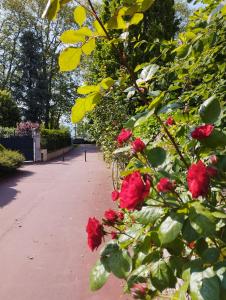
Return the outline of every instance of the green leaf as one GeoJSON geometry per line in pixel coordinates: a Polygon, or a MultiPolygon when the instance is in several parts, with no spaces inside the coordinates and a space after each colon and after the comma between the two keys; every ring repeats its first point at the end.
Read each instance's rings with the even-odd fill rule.
{"type": "Polygon", "coordinates": [[[103,79],[100,84],[100,85],[103,89],[108,90],[112,85],[113,87],[114,82],[115,82],[112,78],[108,77],[108,78],[103,79]]]}
{"type": "Polygon", "coordinates": [[[47,17],[49,21],[50,21],[56,18],[58,11],[59,13],[60,7],[60,1],[58,0],[48,0],[48,2],[42,15],[42,19],[43,18],[47,17]]]}
{"type": "Polygon", "coordinates": [[[66,31],[60,36],[60,40],[64,43],[69,43],[71,44],[79,42],[84,42],[85,40],[85,36],[83,34],[79,33],[79,30],[68,30],[66,31]]]}
{"type": "Polygon", "coordinates": [[[151,264],[151,269],[150,267],[151,273],[151,281],[154,287],[161,291],[162,291],[167,288],[174,286],[176,280],[171,270],[167,264],[163,259],[160,259],[160,260],[156,262],[151,264]]]}
{"type": "Polygon", "coordinates": [[[153,225],[157,219],[158,219],[163,215],[164,211],[161,207],[151,207],[145,206],[147,207],[141,207],[143,208],[139,211],[135,211],[133,215],[136,221],[142,224],[146,225],[151,224],[149,225],[153,225]]]}
{"type": "Polygon", "coordinates": [[[220,293],[219,280],[212,268],[209,268],[201,272],[196,271],[192,272],[191,271],[190,282],[190,292],[192,300],[220,300],[220,293]]]}
{"type": "Polygon", "coordinates": [[[179,288],[176,292],[172,297],[171,300],[187,300],[187,295],[186,297],[187,290],[189,285],[188,282],[183,282],[185,283],[181,286],[179,288]]]}
{"type": "Polygon", "coordinates": [[[143,11],[143,12],[149,9],[155,1],[153,0],[136,0],[136,3],[139,7],[139,11],[143,11]]]}
{"type": "Polygon", "coordinates": [[[71,71],[77,68],[80,63],[81,56],[82,52],[80,48],[67,48],[60,53],[59,60],[60,71],[64,71],[63,72],[67,71],[71,71]]]}
{"type": "Polygon", "coordinates": [[[219,101],[216,97],[215,95],[205,101],[201,106],[199,110],[199,113],[204,123],[215,123],[219,118],[221,114],[221,106],[219,101]]]}
{"type": "Polygon", "coordinates": [[[100,94],[98,93],[94,93],[84,98],[80,98],[76,99],[76,103],[75,104],[72,108],[72,114],[71,119],[73,123],[77,123],[81,121],[84,117],[86,113],[91,111],[93,110],[100,99],[100,94]]]}
{"type": "Polygon", "coordinates": [[[145,112],[141,114],[141,118],[140,116],[134,124],[134,127],[136,127],[140,126],[146,122],[154,113],[154,109],[151,110],[146,112],[145,112]]]}
{"type": "Polygon", "coordinates": [[[113,15],[105,25],[105,28],[108,29],[127,29],[127,27],[128,27],[126,22],[123,18],[121,14],[118,14],[118,11],[114,16],[113,15]]]}
{"type": "Polygon", "coordinates": [[[135,13],[131,19],[129,23],[131,24],[129,25],[136,25],[141,22],[144,16],[143,13],[135,13]]]}
{"type": "Polygon", "coordinates": [[[100,36],[106,36],[106,33],[105,32],[97,20],[93,22],[93,25],[96,30],[97,34],[100,36]]]}
{"type": "Polygon", "coordinates": [[[178,57],[181,58],[186,58],[191,51],[192,49],[193,48],[189,45],[191,44],[182,44],[182,45],[173,50],[172,53],[176,52],[178,57]]]}
{"type": "Polygon", "coordinates": [[[130,272],[132,268],[132,260],[130,256],[128,251],[126,250],[119,249],[118,245],[113,243],[109,243],[101,253],[101,261],[109,272],[112,272],[116,277],[121,278],[126,278],[130,272]]]}
{"type": "Polygon", "coordinates": [[[144,81],[146,82],[147,81],[151,80],[157,71],[158,71],[159,67],[159,66],[155,64],[151,64],[151,65],[146,66],[142,71],[140,75],[140,78],[144,81]]]}
{"type": "Polygon", "coordinates": [[[208,147],[209,148],[215,149],[217,147],[222,147],[226,146],[226,134],[221,131],[217,129],[214,129],[210,136],[206,138],[201,140],[200,143],[204,146],[208,147]]]}
{"type": "Polygon", "coordinates": [[[85,22],[86,18],[86,12],[85,8],[81,6],[77,6],[74,11],[74,18],[76,23],[80,26],[85,22]]]}
{"type": "Polygon", "coordinates": [[[148,147],[145,152],[147,156],[148,160],[153,168],[157,167],[164,163],[167,154],[165,150],[164,149],[160,147],[156,147],[151,149],[148,147]]]}
{"type": "Polygon", "coordinates": [[[93,52],[96,46],[96,43],[95,38],[93,38],[89,39],[82,47],[82,50],[84,54],[89,55],[93,52]]]}
{"type": "Polygon", "coordinates": [[[220,254],[220,250],[218,248],[210,247],[212,248],[208,248],[202,252],[201,256],[204,261],[204,262],[213,264],[213,263],[217,262],[220,254]]]}
{"type": "Polygon", "coordinates": [[[81,28],[77,30],[77,33],[81,35],[88,36],[86,37],[91,37],[95,34],[87,27],[81,27],[81,28]]]}
{"type": "Polygon", "coordinates": [[[100,86],[92,85],[88,86],[82,86],[77,89],[77,93],[82,94],[89,94],[93,92],[99,92],[100,90],[100,86]]]}
{"type": "Polygon", "coordinates": [[[172,214],[166,218],[161,224],[158,232],[159,236],[159,238],[162,244],[166,244],[170,243],[175,240],[178,235],[180,234],[183,224],[183,217],[179,215],[173,214],[172,214]]]}
{"type": "Polygon", "coordinates": [[[92,270],[90,274],[90,289],[93,291],[99,290],[106,282],[110,274],[111,273],[107,272],[103,264],[99,261],[98,261],[92,270]]]}
{"type": "Polygon", "coordinates": [[[151,110],[154,109],[156,109],[164,99],[165,93],[166,92],[162,92],[161,94],[154,99],[151,103],[148,108],[151,110]]]}

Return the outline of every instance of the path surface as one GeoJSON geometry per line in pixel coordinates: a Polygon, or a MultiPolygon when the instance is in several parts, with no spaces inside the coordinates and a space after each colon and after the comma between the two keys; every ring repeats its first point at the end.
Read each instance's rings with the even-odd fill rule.
{"type": "Polygon", "coordinates": [[[24,167],[14,176],[0,181],[0,300],[125,300],[129,298],[121,295],[120,281],[112,277],[101,291],[93,293],[89,292],[88,283],[88,277],[90,269],[98,257],[98,253],[91,253],[87,248],[85,228],[89,216],[102,216],[105,209],[113,206],[110,196],[112,190],[110,172],[101,159],[102,155],[92,146],[80,146],[66,156],[65,161],[57,160],[44,164],[28,165],[24,167]],[[84,147],[88,150],[87,163],[84,162],[84,147]]]}

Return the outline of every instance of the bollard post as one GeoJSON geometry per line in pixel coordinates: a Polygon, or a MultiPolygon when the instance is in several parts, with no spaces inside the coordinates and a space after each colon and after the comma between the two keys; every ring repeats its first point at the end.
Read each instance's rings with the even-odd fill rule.
{"type": "Polygon", "coordinates": [[[85,162],[87,162],[87,150],[85,150],[85,162]]]}
{"type": "Polygon", "coordinates": [[[62,161],[66,160],[64,158],[64,150],[63,152],[62,161]]]}

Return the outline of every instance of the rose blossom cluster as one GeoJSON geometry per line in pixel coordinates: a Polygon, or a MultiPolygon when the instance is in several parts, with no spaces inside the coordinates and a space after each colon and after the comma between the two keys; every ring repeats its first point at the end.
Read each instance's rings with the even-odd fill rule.
{"type": "MultiPolygon", "coordinates": [[[[130,211],[141,208],[146,197],[148,197],[152,183],[151,178],[147,175],[143,175],[138,170],[128,175],[122,180],[121,191],[114,190],[112,193],[112,200],[115,201],[119,200],[119,207],[122,209],[126,209],[130,211]]],[[[194,163],[188,168],[186,180],[187,178],[188,189],[194,199],[198,198],[200,196],[205,196],[209,193],[211,178],[216,176],[218,172],[216,168],[212,166],[206,166],[203,161],[200,160],[196,163],[194,163]]],[[[114,231],[107,233],[104,229],[104,225],[116,227],[114,226],[124,220],[124,213],[110,209],[104,212],[104,216],[103,223],[100,223],[95,217],[89,218],[86,230],[88,237],[88,244],[91,250],[97,249],[101,243],[104,235],[109,234],[111,235],[112,239],[117,239],[118,233],[114,231]]],[[[176,185],[175,181],[170,180],[170,178],[165,177],[160,179],[156,186],[156,190],[160,193],[168,193],[170,192],[175,193],[176,185]]],[[[209,137],[212,133],[214,129],[213,125],[208,124],[197,127],[191,134],[192,138],[199,140],[209,137]]],[[[123,128],[117,139],[119,146],[121,146],[126,142],[130,140],[132,136],[132,131],[123,128]]],[[[137,138],[131,142],[132,150],[134,154],[144,151],[146,146],[140,138],[137,138]]],[[[146,289],[143,284],[136,284],[131,290],[133,294],[138,296],[145,295],[146,289]]],[[[212,155],[209,159],[212,165],[216,164],[218,159],[217,159],[216,155],[212,155]]],[[[169,117],[165,123],[169,126],[175,124],[173,118],[169,117]]],[[[195,247],[195,242],[193,242],[187,246],[192,249],[195,247]]]]}

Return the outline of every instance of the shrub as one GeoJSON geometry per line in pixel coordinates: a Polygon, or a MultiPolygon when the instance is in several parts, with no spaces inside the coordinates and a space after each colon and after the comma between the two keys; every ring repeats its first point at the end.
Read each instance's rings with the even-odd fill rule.
{"type": "Polygon", "coordinates": [[[1,127],[0,125],[0,137],[7,137],[14,136],[15,134],[15,128],[11,127],[1,127]]]}
{"type": "Polygon", "coordinates": [[[15,126],[16,124],[20,119],[20,117],[19,108],[18,108],[16,103],[12,98],[10,93],[4,90],[0,90],[0,125],[6,127],[4,126],[8,127],[15,126]]]}
{"type": "Polygon", "coordinates": [[[1,144],[0,147],[0,172],[7,172],[12,171],[20,167],[25,159],[23,155],[20,153],[19,152],[5,149],[1,144]]]}
{"type": "Polygon", "coordinates": [[[49,152],[54,151],[58,149],[66,147],[71,145],[71,139],[70,132],[66,129],[55,130],[49,129],[41,129],[41,148],[43,149],[47,149],[49,152]]]}

